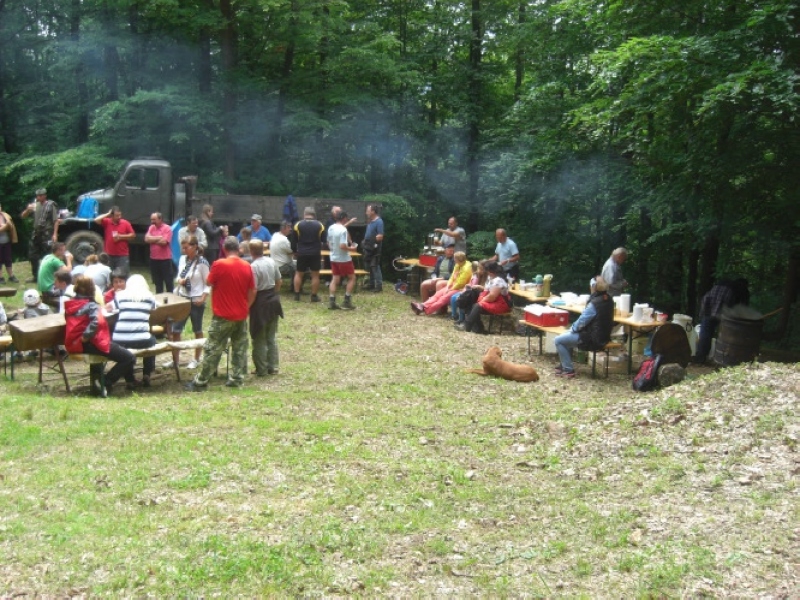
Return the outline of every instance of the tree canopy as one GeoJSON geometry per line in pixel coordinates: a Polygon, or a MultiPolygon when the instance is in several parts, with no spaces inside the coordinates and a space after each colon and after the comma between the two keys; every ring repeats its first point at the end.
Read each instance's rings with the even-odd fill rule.
{"type": "Polygon", "coordinates": [[[41,184],[65,206],[81,192],[107,184],[122,161],[138,155],[159,155],[171,161],[179,173],[198,174],[201,189],[248,193],[386,198],[402,223],[388,223],[387,249],[409,255],[423,242],[412,235],[440,225],[454,213],[477,243],[470,252],[487,251],[485,233],[503,225],[521,247],[523,273],[555,273],[558,288],[582,289],[616,245],[631,250],[626,274],[638,299],[693,314],[699,298],[719,276],[747,276],[764,311],[774,309],[767,299],[782,297],[781,333],[790,326],[790,308],[798,296],[800,205],[798,191],[798,3],[790,0],[621,0],[455,1],[449,0],[177,0],[173,2],[0,0],[0,180],[6,209],[22,205],[41,184]]]}

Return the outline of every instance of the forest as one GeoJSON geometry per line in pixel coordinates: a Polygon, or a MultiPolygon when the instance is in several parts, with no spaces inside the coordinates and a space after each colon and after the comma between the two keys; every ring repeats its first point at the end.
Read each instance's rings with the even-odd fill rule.
{"type": "MultiPolygon", "coordinates": [[[[471,257],[491,256],[495,227],[505,227],[521,249],[523,277],[552,272],[554,289],[582,290],[616,246],[627,246],[630,258],[624,269],[635,300],[696,316],[699,300],[718,277],[747,277],[754,306],[765,313],[784,308],[767,326],[778,345],[797,346],[797,299],[800,276],[800,179],[798,2],[787,0],[469,0],[0,0],[0,202],[14,216],[42,185],[61,206],[73,208],[77,194],[111,184],[124,161],[141,155],[169,159],[179,174],[199,176],[199,191],[366,199],[382,202],[387,229],[384,257],[386,277],[392,279],[392,257],[417,254],[427,232],[455,214],[467,231],[471,257]]],[[[25,257],[24,241],[14,251],[25,257]]]]}

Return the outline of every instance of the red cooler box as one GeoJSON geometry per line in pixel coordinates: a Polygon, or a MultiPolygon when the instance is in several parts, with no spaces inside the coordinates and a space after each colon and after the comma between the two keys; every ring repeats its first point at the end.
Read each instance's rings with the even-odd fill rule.
{"type": "Polygon", "coordinates": [[[549,307],[538,304],[527,305],[524,310],[526,323],[528,322],[538,326],[549,327],[567,326],[569,323],[569,315],[568,311],[556,308],[549,307]]]}
{"type": "Polygon", "coordinates": [[[437,255],[420,254],[419,257],[419,265],[427,267],[435,267],[437,260],[437,255]]]}

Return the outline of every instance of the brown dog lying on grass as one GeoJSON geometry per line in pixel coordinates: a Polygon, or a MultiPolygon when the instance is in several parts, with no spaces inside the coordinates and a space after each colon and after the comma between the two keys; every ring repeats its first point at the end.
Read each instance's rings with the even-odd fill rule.
{"type": "Polygon", "coordinates": [[[487,351],[482,360],[483,370],[471,369],[467,371],[486,376],[490,375],[518,382],[535,382],[539,380],[538,372],[531,366],[512,363],[502,359],[502,352],[500,348],[496,346],[492,346],[487,351]]]}

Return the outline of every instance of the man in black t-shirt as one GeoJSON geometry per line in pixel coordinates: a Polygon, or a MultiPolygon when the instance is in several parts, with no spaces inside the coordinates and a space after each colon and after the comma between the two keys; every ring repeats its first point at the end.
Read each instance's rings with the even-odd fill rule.
{"type": "Polygon", "coordinates": [[[304,207],[304,218],[295,224],[294,229],[297,241],[297,262],[294,283],[295,300],[300,301],[300,291],[305,273],[311,271],[311,302],[319,302],[318,291],[320,281],[319,277],[321,266],[322,235],[325,230],[324,225],[316,219],[315,209],[311,207],[304,207]]]}

